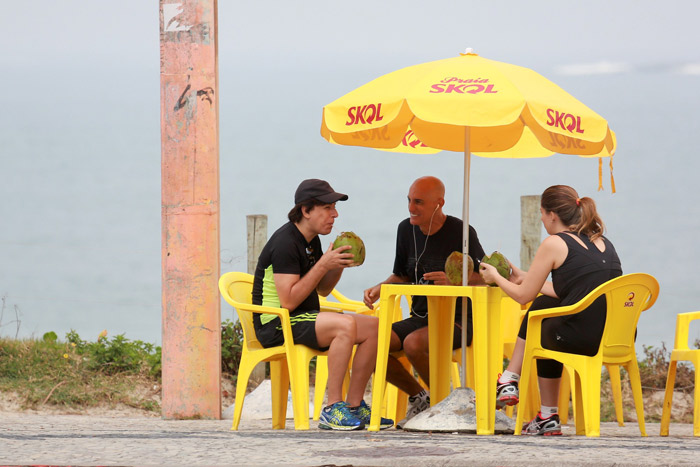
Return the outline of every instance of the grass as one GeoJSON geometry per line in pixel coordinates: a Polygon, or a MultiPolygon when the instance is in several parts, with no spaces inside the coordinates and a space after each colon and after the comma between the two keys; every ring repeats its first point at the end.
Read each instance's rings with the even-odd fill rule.
{"type": "MultiPolygon", "coordinates": [[[[0,338],[0,393],[15,394],[22,409],[39,409],[46,406],[73,411],[79,411],[93,407],[114,407],[122,405],[149,412],[160,413],[161,361],[161,347],[140,341],[131,341],[121,334],[110,338],[103,332],[95,342],[84,341],[76,332],[70,331],[62,342],[53,332],[46,333],[42,339],[20,339],[0,338]]],[[[660,420],[662,398],[658,393],[664,391],[670,353],[663,344],[659,347],[644,346],[644,355],[639,364],[645,401],[645,419],[650,422],[660,420]]],[[[221,325],[223,379],[229,388],[235,384],[240,358],[243,338],[240,323],[226,320],[221,325]]],[[[615,414],[609,379],[604,371],[601,389],[601,421],[615,421],[615,414]]],[[[692,367],[681,363],[677,368],[675,390],[690,395],[691,402],[694,389],[694,371],[692,367]]],[[[627,374],[621,370],[625,420],[634,420],[636,416],[627,374]]],[[[680,397],[674,397],[674,422],[692,423],[692,404],[683,403],[680,397]]],[[[230,398],[229,390],[223,390],[224,398],[230,398]]],[[[695,347],[700,349],[700,342],[695,341],[695,347]]]]}
{"type": "MultiPolygon", "coordinates": [[[[155,384],[159,386],[159,376],[150,362],[160,359],[160,348],[153,348],[150,354],[137,343],[130,342],[120,335],[110,340],[103,338],[94,343],[68,341],[60,342],[54,338],[55,334],[50,333],[41,340],[29,340],[0,339],[0,391],[18,394],[21,408],[36,409],[46,405],[68,408],[87,408],[107,405],[114,406],[121,404],[147,411],[159,411],[159,404],[148,394],[140,394],[134,391],[134,387],[151,387],[155,384]],[[137,363],[136,358],[142,358],[137,363]]],[[[75,340],[78,336],[73,333],[70,337],[75,340]]]]}
{"type": "MultiPolygon", "coordinates": [[[[160,412],[161,362],[161,347],[138,340],[132,341],[121,335],[109,338],[104,330],[94,343],[84,340],[74,331],[67,333],[64,341],[59,340],[55,332],[48,332],[40,339],[20,339],[0,338],[0,393],[15,395],[21,408],[36,410],[46,406],[78,411],[94,407],[115,407],[122,405],[150,412],[160,412]]],[[[221,327],[222,345],[222,371],[224,380],[235,382],[242,348],[242,330],[240,324],[225,320],[221,327]]],[[[225,389],[224,396],[229,394],[225,389]]]]}

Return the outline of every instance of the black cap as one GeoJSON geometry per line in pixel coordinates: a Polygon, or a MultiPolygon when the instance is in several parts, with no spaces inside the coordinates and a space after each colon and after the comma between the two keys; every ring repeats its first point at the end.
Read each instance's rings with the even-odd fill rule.
{"type": "Polygon", "coordinates": [[[345,201],[349,197],[345,194],[335,192],[328,182],[318,179],[308,179],[301,182],[295,193],[295,205],[307,201],[311,199],[315,199],[323,203],[330,204],[340,201],[345,201]]]}

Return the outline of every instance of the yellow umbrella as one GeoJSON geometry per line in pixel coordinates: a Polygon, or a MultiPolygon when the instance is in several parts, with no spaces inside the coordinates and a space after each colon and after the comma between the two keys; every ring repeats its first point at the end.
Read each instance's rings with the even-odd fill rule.
{"type": "MultiPolygon", "coordinates": [[[[481,57],[469,50],[460,56],[407,67],[382,76],[346,94],[323,108],[321,135],[334,144],[361,146],[400,152],[431,154],[441,150],[464,151],[463,254],[467,255],[469,215],[468,209],[470,157],[472,153],[484,157],[521,158],[546,157],[556,153],[593,157],[610,157],[612,192],[615,186],[612,177],[612,157],[615,151],[616,139],[606,120],[555,84],[530,69],[481,57]]],[[[468,261],[464,261],[463,281],[466,286],[468,261]]],[[[602,158],[599,162],[599,188],[602,177],[602,158]]]]}

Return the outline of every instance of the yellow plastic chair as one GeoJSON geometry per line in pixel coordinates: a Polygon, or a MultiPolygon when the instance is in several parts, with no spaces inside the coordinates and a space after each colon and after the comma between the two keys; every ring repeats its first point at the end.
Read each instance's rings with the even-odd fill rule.
{"type": "Polygon", "coordinates": [[[689,326],[691,322],[700,318],[700,311],[677,314],[675,339],[674,348],[671,354],[666,385],[661,422],[660,436],[668,436],[671,412],[673,393],[675,382],[676,370],[678,361],[689,361],[693,364],[695,371],[694,412],[693,432],[694,436],[700,436],[700,349],[690,349],[688,345],[689,335],[689,326]]]}
{"type": "MultiPolygon", "coordinates": [[[[600,390],[603,355],[608,355],[608,359],[626,367],[632,380],[639,379],[639,373],[635,358],[628,362],[629,355],[634,355],[634,336],[637,322],[642,311],[649,308],[654,302],[658,294],[659,286],[655,278],[647,274],[637,273],[622,276],[611,280],[598,287],[576,304],[568,306],[530,312],[522,372],[521,401],[528,406],[529,384],[535,360],[539,358],[557,360],[570,367],[574,373],[574,416],[577,434],[592,437],[600,436],[600,390]],[[607,316],[603,335],[597,355],[591,357],[545,349],[541,345],[541,324],[544,319],[554,317],[574,314],[585,309],[596,299],[604,294],[607,302],[607,316]]],[[[641,385],[632,384],[633,394],[639,417],[640,432],[646,437],[644,424],[641,385]]],[[[521,434],[526,408],[518,411],[515,429],[515,435],[521,434]]]]}
{"type": "MultiPolygon", "coordinates": [[[[641,396],[642,392],[635,346],[630,346],[627,353],[620,347],[609,349],[604,347],[603,362],[608,372],[612,391],[616,417],[619,426],[624,426],[624,419],[620,372],[620,365],[628,371],[633,394],[641,396]]],[[[573,378],[573,371],[566,366],[561,382],[559,400],[560,417],[562,423],[566,423],[568,416],[568,404],[571,393],[571,382],[573,378]]],[[[635,396],[635,407],[642,436],[646,436],[643,406],[635,396]]],[[[641,311],[645,311],[655,303],[657,296],[655,293],[641,311]]]]}
{"type": "MultiPolygon", "coordinates": [[[[279,308],[255,305],[251,305],[251,296],[253,276],[243,272],[228,272],[221,276],[219,283],[219,290],[226,301],[236,309],[243,329],[244,339],[237,380],[236,397],[232,430],[238,430],[248,381],[253,368],[260,362],[270,362],[270,375],[272,390],[272,429],[285,429],[287,394],[291,384],[295,430],[309,430],[309,362],[315,356],[326,357],[326,352],[321,352],[302,345],[294,344],[288,310],[284,308],[279,308]],[[256,337],[253,325],[253,313],[269,313],[279,316],[285,340],[284,345],[264,349],[256,337]]],[[[325,361],[317,361],[317,373],[326,371],[325,380],[327,380],[327,365],[325,361]]]]}

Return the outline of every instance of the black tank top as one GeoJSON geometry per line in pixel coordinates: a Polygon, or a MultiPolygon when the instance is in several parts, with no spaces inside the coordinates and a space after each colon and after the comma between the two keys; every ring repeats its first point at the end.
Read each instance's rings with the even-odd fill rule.
{"type": "MultiPolygon", "coordinates": [[[[601,252],[590,240],[586,235],[569,232],[563,232],[556,234],[564,240],[568,248],[568,254],[561,266],[552,271],[552,280],[555,292],[561,301],[560,306],[566,306],[576,303],[597,287],[611,279],[622,275],[621,263],[612,243],[607,238],[602,237],[605,244],[605,251],[601,252]],[[572,235],[580,239],[586,247],[582,246],[572,235]]],[[[563,334],[576,333],[582,333],[599,343],[604,329],[606,314],[606,303],[604,295],[598,299],[585,310],[569,317],[564,324],[567,330],[561,329],[563,334]]]]}

